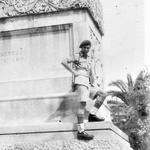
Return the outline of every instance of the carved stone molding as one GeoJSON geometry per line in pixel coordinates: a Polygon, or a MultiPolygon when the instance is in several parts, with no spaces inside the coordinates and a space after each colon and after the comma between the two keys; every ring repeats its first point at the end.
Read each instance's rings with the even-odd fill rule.
{"type": "Polygon", "coordinates": [[[101,0],[0,0],[0,18],[7,17],[24,15],[33,14],[44,13],[48,12],[52,12],[70,9],[87,8],[94,19],[99,29],[103,36],[103,24],[102,11],[102,7],[100,1],[101,0]]]}
{"type": "Polygon", "coordinates": [[[94,73],[95,83],[101,87],[102,89],[104,85],[103,80],[103,76],[104,78],[103,73],[103,64],[101,60],[101,50],[102,48],[101,41],[98,40],[98,39],[92,30],[91,28],[90,33],[90,39],[92,43],[93,47],[92,46],[91,57],[93,64],[93,69],[94,73]]]}

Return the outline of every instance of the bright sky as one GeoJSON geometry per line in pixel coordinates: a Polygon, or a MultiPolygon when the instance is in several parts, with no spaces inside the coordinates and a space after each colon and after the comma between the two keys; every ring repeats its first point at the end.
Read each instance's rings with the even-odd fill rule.
{"type": "Polygon", "coordinates": [[[145,10],[144,8],[145,12],[145,64],[148,65],[149,71],[150,69],[150,14],[149,16],[150,12],[150,1],[149,0],[145,0],[145,10]]]}

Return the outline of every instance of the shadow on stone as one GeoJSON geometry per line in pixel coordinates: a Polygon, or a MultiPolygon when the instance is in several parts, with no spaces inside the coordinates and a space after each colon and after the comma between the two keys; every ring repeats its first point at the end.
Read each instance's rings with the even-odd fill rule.
{"type": "Polygon", "coordinates": [[[77,98],[75,97],[62,97],[64,98],[60,99],[61,101],[58,107],[55,112],[50,115],[47,120],[49,122],[55,122],[53,121],[59,122],[63,122],[61,121],[68,122],[76,122],[76,117],[78,105],[77,98]]]}

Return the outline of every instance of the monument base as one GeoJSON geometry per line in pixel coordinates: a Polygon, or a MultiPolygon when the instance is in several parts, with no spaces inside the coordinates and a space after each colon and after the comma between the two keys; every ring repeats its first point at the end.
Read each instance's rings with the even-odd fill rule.
{"type": "Polygon", "coordinates": [[[131,150],[128,140],[128,138],[126,134],[125,134],[111,123],[112,122],[97,122],[93,123],[87,123],[86,126],[86,131],[89,133],[94,134],[94,140],[88,141],[81,141],[76,139],[76,125],[71,123],[50,123],[34,125],[22,126],[13,126],[1,127],[0,130],[0,149],[2,150],[15,149],[28,150],[32,149],[37,150],[70,150],[99,150],[104,150],[108,149],[113,150],[131,150]]]}

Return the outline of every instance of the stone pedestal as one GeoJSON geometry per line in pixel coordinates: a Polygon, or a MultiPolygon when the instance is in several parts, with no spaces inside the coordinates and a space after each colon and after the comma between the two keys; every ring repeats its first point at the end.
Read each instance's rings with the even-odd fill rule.
{"type": "Polygon", "coordinates": [[[70,123],[61,123],[41,124],[29,126],[9,126],[1,128],[0,129],[0,148],[1,150],[16,149],[21,149],[25,150],[34,149],[39,150],[43,149],[50,150],[86,150],[110,150],[131,150],[128,140],[128,137],[124,133],[109,122],[103,122],[99,123],[90,123],[86,124],[86,129],[88,133],[94,134],[94,140],[89,141],[85,141],[77,140],[76,137],[76,128],[74,124],[70,123]]]}
{"type": "MultiPolygon", "coordinates": [[[[72,81],[73,79],[71,73],[66,70],[61,64],[62,58],[73,57],[79,52],[79,45],[83,40],[88,39],[92,41],[92,48],[90,56],[93,60],[95,67],[94,66],[98,84],[103,88],[103,72],[101,54],[102,54],[101,47],[101,38],[102,34],[91,14],[89,10],[85,8],[76,8],[78,9],[58,11],[41,14],[32,14],[23,16],[0,18],[0,66],[1,70],[0,77],[0,115],[1,113],[0,122],[1,124],[18,123],[29,123],[33,121],[36,122],[47,122],[56,120],[76,122],[76,117],[74,117],[76,106],[76,99],[65,96],[72,91],[72,81]]],[[[90,109],[90,103],[87,108],[90,109]]]]}
{"type": "MultiPolygon", "coordinates": [[[[27,150],[32,149],[36,150],[41,149],[53,150],[58,149],[62,150],[79,149],[95,149],[130,150],[127,136],[115,127],[110,122],[96,123],[88,123],[85,130],[87,130],[95,135],[95,139],[89,142],[78,141],[76,138],[76,127],[74,123],[76,123],[77,99],[76,93],[71,92],[73,76],[60,64],[64,57],[74,57],[79,51],[79,44],[86,39],[91,40],[92,44],[92,49],[90,52],[90,57],[92,60],[94,67],[95,76],[97,80],[97,84],[103,88],[103,75],[102,50],[101,50],[103,30],[102,11],[100,6],[99,0],[59,0],[55,1],[45,0],[31,0],[27,1],[21,0],[10,0],[0,1],[0,80],[0,149],[23,149],[27,150]]],[[[107,120],[111,121],[109,109],[104,104],[97,115],[102,114],[107,120]]],[[[87,110],[89,110],[92,102],[88,101],[87,110]]]]}

